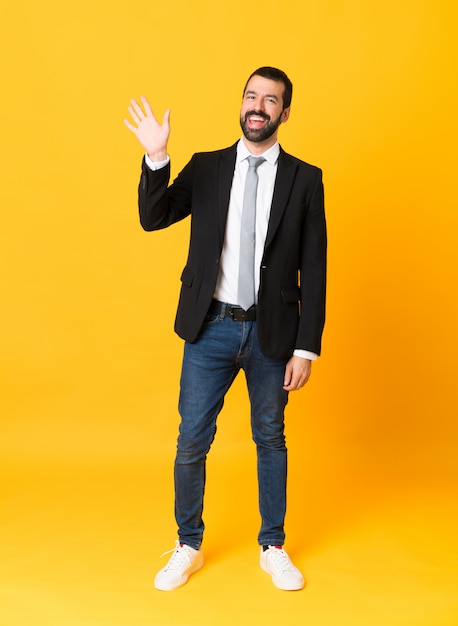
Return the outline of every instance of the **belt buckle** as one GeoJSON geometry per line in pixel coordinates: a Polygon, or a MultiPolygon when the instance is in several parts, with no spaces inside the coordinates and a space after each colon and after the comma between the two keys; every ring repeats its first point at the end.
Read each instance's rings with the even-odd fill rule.
{"type": "Polygon", "coordinates": [[[241,307],[237,307],[236,309],[235,307],[234,315],[233,319],[236,321],[242,322],[248,319],[247,312],[241,307]]]}

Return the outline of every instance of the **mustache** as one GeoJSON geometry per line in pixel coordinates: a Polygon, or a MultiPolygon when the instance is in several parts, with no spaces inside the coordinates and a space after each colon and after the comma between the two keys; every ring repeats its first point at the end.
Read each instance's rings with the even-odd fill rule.
{"type": "Polygon", "coordinates": [[[270,116],[263,112],[261,111],[251,110],[246,113],[244,118],[246,123],[249,116],[255,115],[267,121],[271,120],[270,116]]]}

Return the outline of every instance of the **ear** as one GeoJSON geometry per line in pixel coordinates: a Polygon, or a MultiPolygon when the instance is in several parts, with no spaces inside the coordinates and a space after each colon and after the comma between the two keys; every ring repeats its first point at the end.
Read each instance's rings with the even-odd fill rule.
{"type": "Polygon", "coordinates": [[[281,122],[284,123],[289,119],[290,111],[290,107],[284,109],[281,115],[281,122]]]}

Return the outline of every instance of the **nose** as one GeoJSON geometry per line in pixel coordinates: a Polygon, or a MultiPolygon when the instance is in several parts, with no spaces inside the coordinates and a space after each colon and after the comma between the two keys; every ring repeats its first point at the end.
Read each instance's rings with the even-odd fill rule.
{"type": "Polygon", "coordinates": [[[264,112],[265,110],[263,97],[258,97],[256,100],[255,104],[254,102],[255,108],[258,111],[264,112]]]}

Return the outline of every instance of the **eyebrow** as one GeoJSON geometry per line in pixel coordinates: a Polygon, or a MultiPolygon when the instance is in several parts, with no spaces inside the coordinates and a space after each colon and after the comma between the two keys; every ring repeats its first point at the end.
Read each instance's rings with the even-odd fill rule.
{"type": "MultiPolygon", "coordinates": [[[[259,92],[257,92],[253,90],[247,90],[245,93],[245,95],[258,95],[259,92]]],[[[267,98],[273,98],[277,101],[278,101],[278,97],[274,94],[265,94],[264,97],[267,98]]]]}

